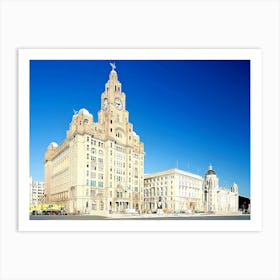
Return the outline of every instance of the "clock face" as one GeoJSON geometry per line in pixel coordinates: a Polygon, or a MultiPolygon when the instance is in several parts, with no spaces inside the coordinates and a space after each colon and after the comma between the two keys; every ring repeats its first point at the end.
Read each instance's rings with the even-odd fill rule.
{"type": "Polygon", "coordinates": [[[107,110],[108,106],[108,100],[106,97],[103,101],[102,105],[102,109],[105,110],[107,110]]]}
{"type": "Polygon", "coordinates": [[[118,98],[116,98],[115,101],[115,105],[116,109],[121,110],[122,110],[122,103],[120,99],[118,98]]]}

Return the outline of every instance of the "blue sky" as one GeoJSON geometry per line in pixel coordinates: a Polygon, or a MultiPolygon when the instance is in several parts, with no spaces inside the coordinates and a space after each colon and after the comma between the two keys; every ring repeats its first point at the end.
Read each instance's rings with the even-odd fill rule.
{"type": "MultiPolygon", "coordinates": [[[[146,61],[142,60],[120,61],[116,60],[118,76],[127,99],[126,108],[129,112],[129,119],[144,145],[146,154],[145,159],[145,173],[160,171],[176,167],[204,176],[211,162],[219,178],[220,186],[230,187],[233,182],[238,183],[240,195],[250,196],[250,61],[216,61],[212,60],[204,61],[146,61]]],[[[68,61],[64,60],[31,60],[30,67],[30,174],[34,180],[43,181],[44,177],[43,161],[45,152],[49,143],[54,141],[60,143],[65,139],[67,130],[71,121],[74,109],[87,108],[97,122],[97,113],[100,108],[100,99],[111,68],[108,61],[100,60],[68,61]]]]}

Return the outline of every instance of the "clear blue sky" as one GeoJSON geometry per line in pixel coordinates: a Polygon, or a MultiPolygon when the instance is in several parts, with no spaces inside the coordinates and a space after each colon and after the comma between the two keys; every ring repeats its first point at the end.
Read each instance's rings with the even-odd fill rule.
{"type": "MultiPolygon", "coordinates": [[[[178,161],[178,168],[204,176],[211,162],[219,178],[220,185],[230,187],[233,182],[238,183],[240,195],[250,196],[250,61],[148,61],[141,60],[125,61],[116,61],[118,76],[127,99],[126,108],[129,112],[129,119],[144,145],[146,154],[145,159],[145,173],[160,171],[176,167],[178,161]]],[[[44,181],[44,169],[43,164],[44,154],[50,142],[54,141],[60,143],[65,139],[67,130],[71,121],[74,109],[87,108],[97,122],[97,113],[100,108],[100,98],[111,69],[109,62],[104,60],[70,61],[32,60],[30,66],[30,174],[34,180],[44,181]]]]}

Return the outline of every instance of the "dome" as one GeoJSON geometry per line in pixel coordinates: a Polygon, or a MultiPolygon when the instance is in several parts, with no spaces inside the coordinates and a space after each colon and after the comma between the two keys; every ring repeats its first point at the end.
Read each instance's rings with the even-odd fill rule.
{"type": "Polygon", "coordinates": [[[58,146],[59,145],[55,142],[51,142],[49,145],[49,148],[57,148],[58,146]]]}
{"type": "Polygon", "coordinates": [[[216,175],[216,173],[213,169],[211,164],[210,163],[209,169],[206,173],[206,175],[216,175]]]}
{"type": "Polygon", "coordinates": [[[79,114],[87,115],[91,115],[90,114],[87,109],[83,108],[79,110],[79,114]]]}
{"type": "Polygon", "coordinates": [[[208,170],[206,174],[207,175],[216,175],[216,172],[213,170],[208,170]]]}

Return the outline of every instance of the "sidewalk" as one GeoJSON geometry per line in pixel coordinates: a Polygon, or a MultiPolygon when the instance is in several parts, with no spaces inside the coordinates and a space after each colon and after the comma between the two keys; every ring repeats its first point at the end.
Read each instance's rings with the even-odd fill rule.
{"type": "Polygon", "coordinates": [[[182,213],[176,213],[174,214],[111,214],[107,216],[107,218],[116,219],[135,219],[140,218],[138,219],[145,218],[166,218],[173,217],[171,218],[180,217],[184,217],[211,216],[242,216],[242,214],[238,213],[219,213],[215,214],[201,213],[188,214],[182,213]]]}

